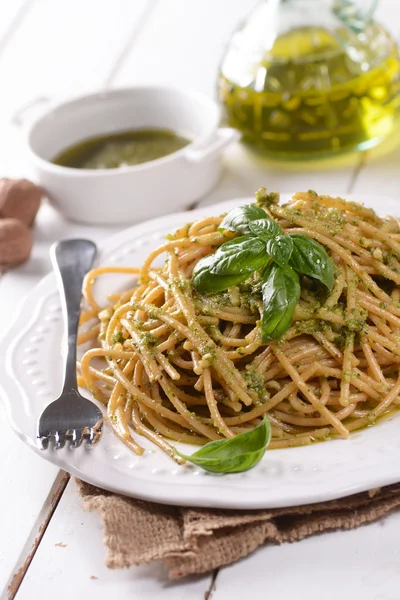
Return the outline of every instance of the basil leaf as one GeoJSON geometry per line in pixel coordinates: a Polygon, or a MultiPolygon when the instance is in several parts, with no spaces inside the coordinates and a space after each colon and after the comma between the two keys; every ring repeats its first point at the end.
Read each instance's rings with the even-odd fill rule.
{"type": "Polygon", "coordinates": [[[300,288],[299,277],[295,271],[288,265],[283,267],[273,263],[265,270],[263,279],[264,283],[262,289],[264,309],[261,324],[262,341],[267,342],[278,339],[287,331],[290,326],[295,308],[300,296],[300,288]]]}
{"type": "Polygon", "coordinates": [[[294,250],[290,259],[290,265],[298,272],[307,275],[320,281],[331,291],[334,284],[334,267],[332,259],[328,255],[323,246],[314,240],[300,234],[289,234],[294,244],[294,250]]]}
{"type": "Polygon", "coordinates": [[[265,213],[265,216],[261,219],[256,220],[249,223],[249,228],[252,234],[265,241],[269,241],[273,237],[283,234],[281,228],[277,222],[265,213]]]}
{"type": "Polygon", "coordinates": [[[245,471],[255,466],[262,458],[271,440],[271,427],[269,419],[265,414],[262,422],[255,428],[247,432],[242,433],[232,438],[209,442],[196,452],[189,456],[183,454],[176,450],[177,454],[186,460],[208,471],[216,473],[235,473],[245,471]]]}
{"type": "Polygon", "coordinates": [[[252,221],[265,218],[267,215],[265,211],[261,208],[251,204],[237,207],[228,213],[224,218],[218,229],[220,231],[224,231],[226,230],[241,233],[245,235],[250,233],[249,223],[252,221]]]}
{"type": "Polygon", "coordinates": [[[264,243],[260,239],[243,236],[229,241],[221,245],[214,254],[208,256],[200,260],[194,269],[192,278],[194,287],[201,293],[219,292],[227,289],[247,279],[254,271],[267,264],[269,258],[266,252],[264,243]]]}
{"type": "Polygon", "coordinates": [[[245,270],[241,273],[233,274],[224,276],[222,275],[212,273],[210,269],[215,260],[215,254],[211,254],[198,262],[193,272],[192,281],[195,288],[201,293],[215,293],[224,291],[229,288],[234,286],[248,278],[252,271],[245,270]]]}
{"type": "Polygon", "coordinates": [[[294,246],[293,242],[290,237],[281,235],[279,235],[267,241],[266,245],[266,249],[267,253],[271,256],[278,265],[284,266],[288,263],[293,251],[294,246]]]}
{"type": "Polygon", "coordinates": [[[245,269],[250,275],[254,271],[265,265],[269,259],[265,249],[265,244],[257,238],[242,236],[229,241],[221,245],[214,254],[214,260],[210,268],[212,274],[227,275],[242,273],[245,269]]]}

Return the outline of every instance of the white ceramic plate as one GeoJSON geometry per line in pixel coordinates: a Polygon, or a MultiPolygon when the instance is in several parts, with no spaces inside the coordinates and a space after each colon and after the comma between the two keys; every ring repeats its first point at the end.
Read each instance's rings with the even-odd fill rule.
{"type": "MultiPolygon", "coordinates": [[[[36,422],[43,408],[60,393],[61,381],[61,340],[63,336],[60,305],[54,276],[50,274],[27,296],[21,305],[15,322],[0,343],[0,357],[7,357],[0,366],[0,390],[7,409],[10,423],[22,440],[43,457],[82,479],[104,488],[140,498],[165,503],[243,509],[277,507],[324,501],[400,481],[400,414],[352,436],[348,441],[336,440],[305,447],[267,452],[261,462],[253,469],[241,474],[222,476],[211,475],[191,465],[178,466],[163,453],[145,440],[140,441],[147,449],[142,457],[135,456],[106,427],[101,442],[91,450],[71,449],[40,451],[36,445],[36,422]]],[[[250,200],[242,198],[187,213],[176,214],[132,227],[113,237],[100,246],[98,265],[140,265],[152,249],[161,243],[165,235],[188,221],[210,214],[219,214],[250,200]]],[[[399,214],[399,204],[389,198],[361,198],[381,214],[399,214]]],[[[126,278],[111,274],[105,278],[97,290],[100,296],[126,284],[126,278]]],[[[180,445],[190,454],[194,449],[180,445]]]]}

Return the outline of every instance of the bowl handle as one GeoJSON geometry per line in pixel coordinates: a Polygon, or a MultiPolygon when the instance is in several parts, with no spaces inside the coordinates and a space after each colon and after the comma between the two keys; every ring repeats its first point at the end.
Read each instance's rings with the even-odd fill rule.
{"type": "Polygon", "coordinates": [[[219,128],[217,131],[216,136],[206,147],[194,147],[188,148],[185,154],[185,158],[190,162],[195,163],[209,161],[217,155],[221,153],[223,149],[235,141],[240,139],[241,135],[238,131],[232,128],[219,128]]]}

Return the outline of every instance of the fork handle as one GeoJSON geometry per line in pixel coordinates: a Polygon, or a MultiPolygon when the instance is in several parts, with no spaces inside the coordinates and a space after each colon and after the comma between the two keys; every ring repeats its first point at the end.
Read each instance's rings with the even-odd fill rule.
{"type": "Polygon", "coordinates": [[[96,254],[96,245],[91,241],[83,239],[67,239],[56,243],[51,247],[50,254],[53,267],[56,277],[61,300],[64,323],[65,339],[64,370],[63,392],[67,392],[72,390],[77,391],[76,363],[76,349],[83,281],[85,276],[90,269],[96,254]]]}

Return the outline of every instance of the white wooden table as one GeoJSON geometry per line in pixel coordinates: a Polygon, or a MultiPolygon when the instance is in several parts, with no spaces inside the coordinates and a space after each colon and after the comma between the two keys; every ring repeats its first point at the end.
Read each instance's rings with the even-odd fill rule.
{"type": "MultiPolygon", "coordinates": [[[[350,532],[322,535],[297,544],[264,548],[237,564],[215,573],[178,584],[168,583],[162,566],[144,566],[122,571],[110,571],[105,568],[99,518],[82,510],[73,484],[66,475],[34,454],[19,441],[7,423],[4,408],[0,406],[0,599],[30,600],[37,597],[74,598],[78,600],[95,594],[97,600],[111,598],[153,600],[207,599],[220,600],[264,597],[323,599],[400,600],[400,555],[398,549],[400,514],[396,514],[379,523],[350,532]]],[[[44,96],[59,98],[96,89],[145,83],[181,84],[214,95],[216,69],[226,41],[238,22],[258,0],[0,0],[0,176],[31,176],[20,143],[21,132],[9,123],[18,108],[44,96]]],[[[368,194],[378,192],[400,198],[400,180],[398,170],[400,149],[386,143],[383,148],[330,163],[285,166],[263,164],[252,159],[237,145],[226,153],[224,175],[219,185],[202,203],[210,203],[238,196],[250,195],[262,185],[285,192],[312,188],[326,192],[368,194]]],[[[0,334],[6,328],[20,298],[49,270],[48,247],[56,239],[80,234],[98,240],[115,230],[91,228],[66,222],[48,206],[43,206],[36,223],[34,255],[26,265],[0,278],[0,334]]],[[[382,0],[378,16],[400,39],[400,0],[382,0]]]]}

